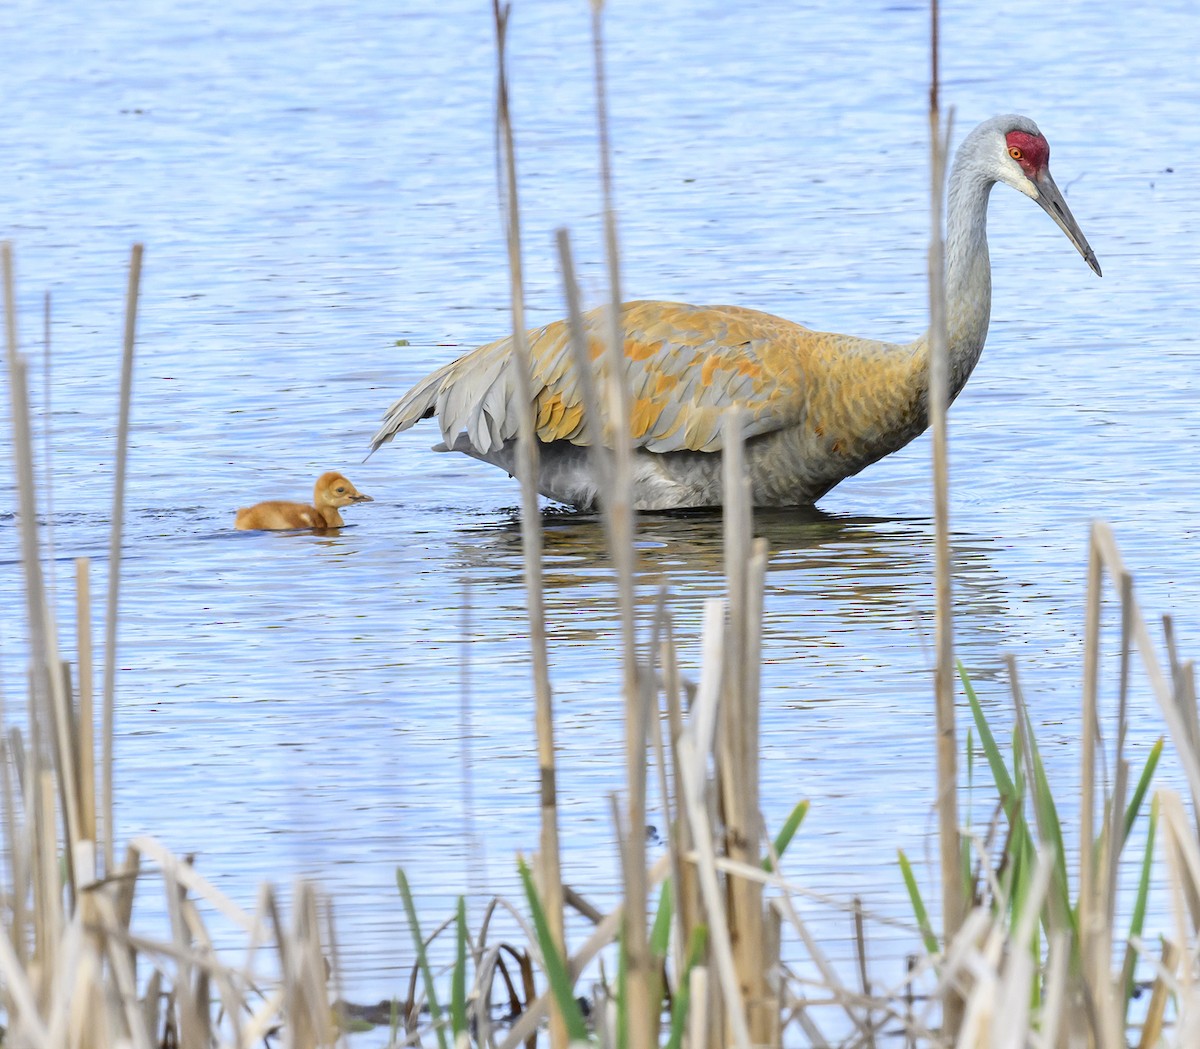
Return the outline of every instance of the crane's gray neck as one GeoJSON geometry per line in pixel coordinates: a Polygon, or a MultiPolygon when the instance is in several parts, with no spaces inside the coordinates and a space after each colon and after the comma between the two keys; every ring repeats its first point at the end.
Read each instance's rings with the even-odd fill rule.
{"type": "MultiPolygon", "coordinates": [[[[984,173],[974,161],[972,151],[964,147],[959,153],[951,172],[948,189],[945,252],[946,316],[950,364],[950,399],[954,399],[965,385],[981,354],[989,326],[991,299],[991,278],[986,232],[987,207],[994,179],[984,173]]],[[[921,357],[927,359],[930,335],[927,331],[914,345],[921,357]]]]}
{"type": "Polygon", "coordinates": [[[961,391],[981,355],[989,324],[991,301],[991,275],[986,233],[987,207],[994,179],[984,174],[962,150],[952,170],[948,188],[945,250],[946,316],[950,364],[950,395],[952,400],[961,391]]]}

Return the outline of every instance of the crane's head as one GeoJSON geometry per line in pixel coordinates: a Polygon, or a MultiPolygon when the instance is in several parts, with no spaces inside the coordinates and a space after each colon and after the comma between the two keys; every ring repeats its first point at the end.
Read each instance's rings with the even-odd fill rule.
{"type": "Polygon", "coordinates": [[[1101,269],[1094,254],[1054,181],[1049,169],[1049,144],[1033,121],[1020,115],[1005,115],[993,118],[978,127],[963,145],[964,153],[970,148],[976,152],[985,174],[1012,187],[1037,202],[1068,237],[1094,272],[1101,276],[1101,269]]]}

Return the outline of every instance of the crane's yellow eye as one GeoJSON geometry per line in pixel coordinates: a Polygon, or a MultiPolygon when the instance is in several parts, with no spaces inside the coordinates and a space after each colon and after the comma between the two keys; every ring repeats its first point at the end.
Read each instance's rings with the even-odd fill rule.
{"type": "Polygon", "coordinates": [[[1009,154],[1012,159],[1019,161],[1023,158],[1023,152],[1019,147],[1011,146],[1008,151],[1009,154]]]}

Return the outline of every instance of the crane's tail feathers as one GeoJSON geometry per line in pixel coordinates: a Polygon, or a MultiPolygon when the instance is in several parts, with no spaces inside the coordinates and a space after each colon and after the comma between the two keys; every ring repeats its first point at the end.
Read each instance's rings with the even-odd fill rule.
{"type": "Polygon", "coordinates": [[[387,409],[380,426],[371,441],[371,453],[377,451],[383,444],[391,441],[399,433],[411,427],[421,420],[434,414],[444,374],[444,369],[427,377],[387,409]]]}
{"type": "Polygon", "coordinates": [[[388,409],[371,443],[372,452],[421,420],[436,416],[446,448],[454,448],[464,437],[472,448],[485,454],[501,447],[516,436],[515,427],[519,415],[514,399],[516,394],[507,339],[479,349],[442,367],[422,380],[388,409]]]}

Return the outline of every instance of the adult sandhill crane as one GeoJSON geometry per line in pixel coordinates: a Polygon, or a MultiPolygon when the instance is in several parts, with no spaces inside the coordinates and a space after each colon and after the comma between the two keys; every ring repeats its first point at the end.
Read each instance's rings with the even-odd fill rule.
{"type": "MultiPolygon", "coordinates": [[[[756,506],[806,505],[816,501],[841,481],[902,447],[926,429],[929,333],[906,345],[814,331],[790,321],[741,307],[638,301],[621,305],[625,375],[632,395],[631,436],[634,446],[634,506],[642,511],[721,504],[722,411],[733,404],[741,409],[746,463],[756,506]]],[[[1001,181],[1031,198],[1048,213],[1099,276],[1098,262],[1049,172],[1049,144],[1030,118],[1003,114],[974,128],[958,151],[949,180],[945,256],[951,399],[960,392],[981,355],[989,322],[992,291],[985,219],[991,187],[1001,181]]],[[[514,473],[518,419],[511,336],[476,349],[426,377],[388,410],[372,442],[372,451],[421,419],[437,416],[444,442],[435,449],[458,451],[514,473]]],[[[589,462],[583,400],[564,320],[528,332],[540,454],[539,491],[552,499],[590,509],[603,496],[589,462]]],[[[605,306],[585,314],[585,327],[598,381],[604,378],[609,354],[601,352],[607,329],[605,306]]]]}

